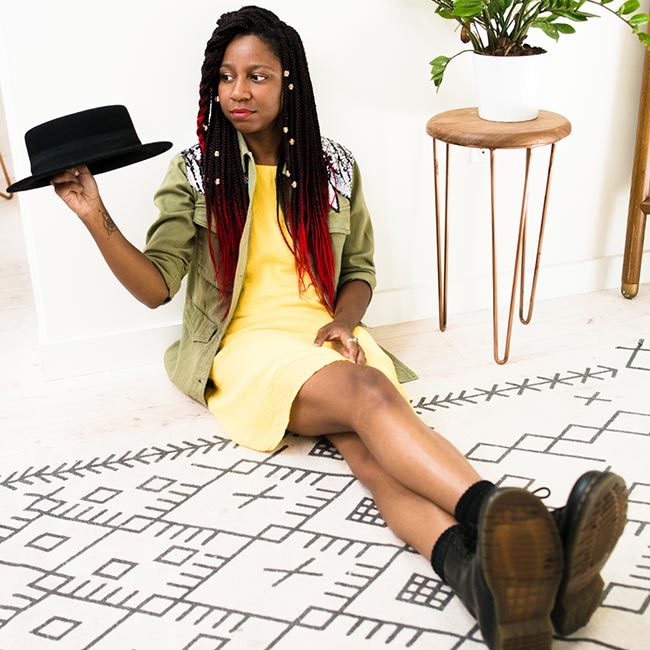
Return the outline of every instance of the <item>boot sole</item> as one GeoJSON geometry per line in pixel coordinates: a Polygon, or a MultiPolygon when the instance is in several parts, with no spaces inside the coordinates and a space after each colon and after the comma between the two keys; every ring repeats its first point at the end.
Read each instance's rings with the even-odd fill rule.
{"type": "Polygon", "coordinates": [[[600,604],[604,583],[599,573],[613,550],[625,527],[627,511],[627,490],[622,478],[614,474],[600,474],[588,485],[573,511],[567,513],[570,526],[564,541],[565,571],[558,593],[556,604],[551,616],[556,631],[563,635],[569,635],[586,624],[600,604]]]}
{"type": "Polygon", "coordinates": [[[562,575],[563,555],[560,537],[553,519],[539,499],[527,491],[517,488],[504,488],[484,505],[480,535],[481,558],[486,583],[493,596],[495,612],[494,650],[547,650],[551,647],[553,632],[550,616],[562,575]]]}

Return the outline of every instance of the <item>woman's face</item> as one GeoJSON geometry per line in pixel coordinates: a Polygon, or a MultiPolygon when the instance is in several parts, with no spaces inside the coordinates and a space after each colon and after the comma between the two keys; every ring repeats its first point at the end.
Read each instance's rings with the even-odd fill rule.
{"type": "Polygon", "coordinates": [[[253,35],[237,36],[227,45],[219,72],[218,92],[220,105],[225,116],[237,130],[245,134],[259,134],[280,129],[278,118],[281,106],[283,69],[279,60],[268,46],[259,38],[253,35]]]}

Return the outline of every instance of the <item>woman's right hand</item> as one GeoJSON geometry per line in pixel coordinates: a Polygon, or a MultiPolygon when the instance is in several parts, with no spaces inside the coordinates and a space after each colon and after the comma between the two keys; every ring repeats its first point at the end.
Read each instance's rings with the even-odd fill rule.
{"type": "Polygon", "coordinates": [[[65,202],[67,206],[83,220],[103,205],[96,181],[86,165],[79,165],[58,174],[52,178],[50,182],[54,187],[55,192],[65,202]]]}

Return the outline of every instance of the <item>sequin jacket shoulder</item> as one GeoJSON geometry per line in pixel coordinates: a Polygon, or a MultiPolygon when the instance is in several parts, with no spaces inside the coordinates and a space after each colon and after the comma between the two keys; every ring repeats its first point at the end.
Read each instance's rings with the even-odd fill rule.
{"type": "MultiPolygon", "coordinates": [[[[354,158],[349,149],[329,138],[322,137],[322,145],[328,167],[329,191],[329,199],[330,205],[337,213],[340,209],[337,192],[349,200],[351,199],[354,168],[354,158]]],[[[188,180],[191,186],[197,191],[204,195],[201,161],[201,152],[200,147],[197,143],[192,146],[181,151],[180,154],[184,161],[188,180]]]]}

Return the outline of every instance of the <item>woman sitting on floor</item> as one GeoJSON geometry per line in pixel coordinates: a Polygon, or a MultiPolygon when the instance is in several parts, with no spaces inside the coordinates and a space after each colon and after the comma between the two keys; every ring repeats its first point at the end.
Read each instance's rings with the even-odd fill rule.
{"type": "Polygon", "coordinates": [[[589,472],[576,481],[566,507],[550,513],[535,495],[520,488],[500,488],[481,478],[454,445],[420,421],[399,382],[393,362],[361,323],[375,287],[372,226],[363,196],[358,166],[348,149],[321,135],[305,53],[299,34],[268,10],[250,6],[222,15],[206,47],[201,80],[196,144],[175,156],[155,199],[161,215],[148,231],[145,250],[141,253],[124,238],[103,205],[94,179],[85,166],[62,173],[53,180],[56,192],[89,228],[114,273],[133,295],[152,308],[167,303],[179,289],[183,277],[189,273],[182,336],[165,354],[165,365],[174,383],[208,408],[234,442],[261,451],[275,450],[287,431],[306,436],[327,436],[372,495],[386,524],[403,540],[426,557],[478,621],[489,648],[549,649],[554,629],[566,635],[587,623],[600,601],[603,584],[599,574],[624,528],[627,501],[624,482],[613,473],[589,472]]]}

